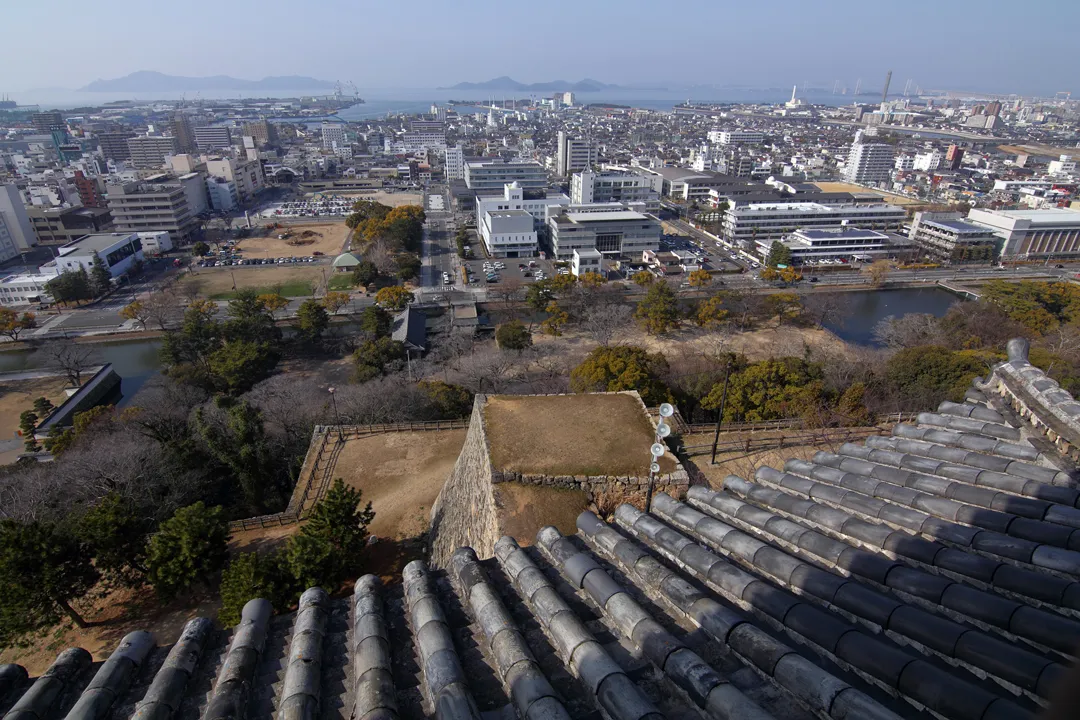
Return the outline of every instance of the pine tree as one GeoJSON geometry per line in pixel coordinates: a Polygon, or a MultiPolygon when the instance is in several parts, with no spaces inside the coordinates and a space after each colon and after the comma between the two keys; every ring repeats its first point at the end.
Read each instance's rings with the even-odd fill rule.
{"type": "Polygon", "coordinates": [[[147,551],[147,579],[162,598],[169,599],[198,582],[206,580],[223,567],[227,555],[228,525],[224,518],[222,508],[218,506],[207,508],[202,501],[177,510],[173,517],[162,523],[158,531],[150,540],[147,551]]]}
{"type": "Polygon", "coordinates": [[[112,277],[108,268],[95,250],[92,257],[92,264],[90,274],[90,284],[94,296],[98,296],[103,295],[112,289],[112,277]]]}

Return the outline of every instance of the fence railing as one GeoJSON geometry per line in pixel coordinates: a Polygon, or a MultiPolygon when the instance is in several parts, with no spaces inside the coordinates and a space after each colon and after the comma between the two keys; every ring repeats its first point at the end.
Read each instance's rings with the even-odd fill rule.
{"type": "MultiPolygon", "coordinates": [[[[807,429],[806,422],[801,418],[788,418],[768,421],[735,423],[725,423],[720,426],[721,433],[732,432],[746,432],[769,431],[788,429],[807,429]]],[[[914,421],[918,413],[890,413],[877,415],[875,425],[888,425],[914,421]]],[[[703,433],[715,431],[716,423],[694,423],[687,425],[689,433],[703,433]]]]}
{"type": "Polygon", "coordinates": [[[420,432],[468,428],[469,419],[340,426],[320,426],[316,429],[298,481],[286,510],[278,513],[235,520],[229,523],[230,530],[247,530],[291,525],[305,518],[312,507],[323,497],[330,486],[337,459],[346,441],[372,435],[396,432],[420,432]],[[331,445],[328,453],[327,444],[331,445]]]}
{"type": "MultiPolygon", "coordinates": [[[[717,454],[740,451],[747,453],[824,442],[845,442],[878,434],[880,429],[863,427],[865,428],[836,428],[776,437],[747,438],[736,440],[730,440],[717,443],[717,454]]],[[[679,452],[689,457],[712,454],[712,443],[679,447],[679,452]]]]}

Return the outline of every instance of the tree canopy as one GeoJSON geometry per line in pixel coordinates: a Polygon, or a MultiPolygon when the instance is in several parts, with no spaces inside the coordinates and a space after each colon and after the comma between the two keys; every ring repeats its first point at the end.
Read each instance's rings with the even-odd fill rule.
{"type": "Polygon", "coordinates": [[[778,240],[774,240],[771,245],[765,263],[767,267],[775,268],[779,265],[790,265],[792,260],[792,252],[785,244],[778,240]]]}
{"type": "Polygon", "coordinates": [[[496,330],[496,341],[500,349],[521,351],[532,345],[532,337],[527,327],[519,320],[512,320],[499,326],[496,330]]]}
{"type": "Polygon", "coordinates": [[[401,286],[389,286],[381,289],[377,292],[375,297],[378,304],[386,309],[398,311],[402,310],[414,301],[415,297],[413,293],[401,286]]]}
{"type": "Polygon", "coordinates": [[[574,392],[593,392],[637,390],[647,405],[655,405],[671,400],[671,393],[661,378],[668,368],[667,361],[661,353],[650,353],[637,346],[607,346],[595,348],[571,373],[570,386],[574,392]]]}
{"type": "Polygon", "coordinates": [[[660,282],[649,285],[645,296],[639,303],[634,316],[649,334],[656,335],[665,333],[679,326],[680,322],[680,312],[676,295],[667,283],[660,282]]]}
{"type": "Polygon", "coordinates": [[[192,505],[177,510],[173,517],[163,522],[149,542],[147,552],[147,578],[155,590],[162,598],[169,599],[199,582],[206,582],[223,567],[227,556],[226,549],[229,532],[221,507],[208,507],[200,501],[192,505]]]}

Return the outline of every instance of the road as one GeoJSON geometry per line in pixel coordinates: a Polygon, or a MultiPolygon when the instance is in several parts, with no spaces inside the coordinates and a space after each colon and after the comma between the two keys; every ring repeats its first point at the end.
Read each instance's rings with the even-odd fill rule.
{"type": "Polygon", "coordinates": [[[463,278],[458,277],[456,265],[456,249],[453,245],[453,234],[456,228],[447,193],[443,186],[437,185],[424,193],[424,206],[426,218],[424,237],[422,244],[421,288],[423,292],[430,293],[452,289],[442,282],[444,272],[454,281],[453,289],[464,290],[463,278]]]}

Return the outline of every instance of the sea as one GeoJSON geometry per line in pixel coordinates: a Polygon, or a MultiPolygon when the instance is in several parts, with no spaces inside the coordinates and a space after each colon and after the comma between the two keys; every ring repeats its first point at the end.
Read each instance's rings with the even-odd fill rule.
{"type": "MultiPolygon", "coordinates": [[[[446,104],[452,100],[488,104],[492,101],[537,99],[552,96],[550,92],[536,93],[410,88],[362,88],[357,91],[366,102],[339,111],[338,117],[349,122],[382,117],[391,114],[427,112],[432,103],[446,104]]],[[[645,89],[626,89],[576,93],[578,104],[607,103],[645,109],[669,110],[680,103],[780,104],[790,99],[792,90],[783,88],[696,88],[687,90],[645,89]]],[[[238,98],[296,97],[327,93],[301,89],[275,91],[271,93],[240,93],[233,91],[193,93],[147,93],[85,92],[52,88],[9,94],[20,105],[37,105],[42,109],[66,109],[98,106],[118,101],[163,102],[184,99],[221,100],[238,98]]],[[[798,91],[797,96],[812,104],[839,106],[852,103],[856,98],[851,95],[833,94],[828,90],[811,88],[798,91]]],[[[861,103],[873,103],[876,96],[865,94],[858,96],[861,103]]]]}

